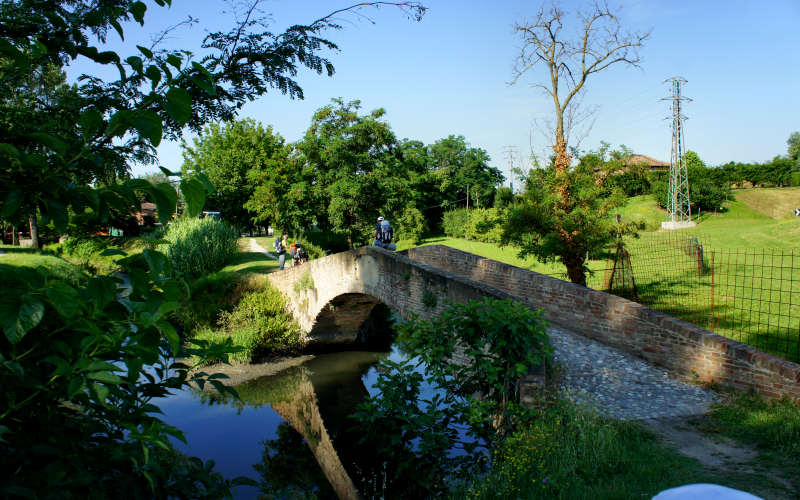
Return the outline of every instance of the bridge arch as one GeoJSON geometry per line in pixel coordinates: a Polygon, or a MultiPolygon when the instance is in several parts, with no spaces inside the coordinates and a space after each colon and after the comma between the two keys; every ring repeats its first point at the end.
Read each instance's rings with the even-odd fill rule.
{"type": "Polygon", "coordinates": [[[503,292],[410,259],[406,256],[375,247],[363,247],[359,249],[327,256],[302,265],[267,275],[267,279],[289,297],[289,306],[307,341],[314,343],[329,343],[352,342],[358,339],[360,330],[375,305],[382,303],[406,318],[414,314],[424,319],[439,313],[447,302],[462,302],[489,296],[504,298],[511,296],[503,292]]]}

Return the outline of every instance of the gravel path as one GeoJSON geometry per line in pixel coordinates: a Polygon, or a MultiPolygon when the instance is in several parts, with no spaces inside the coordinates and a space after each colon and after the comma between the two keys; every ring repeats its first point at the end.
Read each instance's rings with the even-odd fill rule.
{"type": "Polygon", "coordinates": [[[263,248],[254,238],[248,238],[248,251],[253,252],[259,252],[264,254],[270,258],[274,260],[278,260],[277,256],[263,248]]]}
{"type": "Polygon", "coordinates": [[[587,403],[594,406],[602,413],[614,418],[625,420],[686,416],[705,413],[716,399],[715,393],[672,377],[667,371],[621,351],[557,327],[550,327],[550,335],[555,361],[562,369],[562,380],[561,387],[572,401],[587,403]]]}

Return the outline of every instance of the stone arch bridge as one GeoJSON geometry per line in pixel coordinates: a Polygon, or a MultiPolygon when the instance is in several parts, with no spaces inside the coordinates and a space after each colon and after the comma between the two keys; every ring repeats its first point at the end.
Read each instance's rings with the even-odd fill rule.
{"type": "Polygon", "coordinates": [[[362,335],[370,313],[376,304],[383,303],[407,319],[413,312],[424,319],[442,312],[446,302],[459,302],[486,297],[513,298],[533,308],[543,308],[545,317],[550,323],[622,350],[667,369],[677,376],[690,380],[712,381],[744,390],[752,388],[767,396],[800,399],[800,365],[760,351],[622,298],[440,245],[412,248],[403,255],[374,247],[366,247],[321,258],[302,265],[266,275],[269,281],[288,296],[291,310],[309,341],[322,343],[353,342],[362,335]]]}
{"type": "Polygon", "coordinates": [[[413,313],[422,318],[427,318],[440,312],[446,302],[463,302],[484,297],[507,298],[510,294],[411,259],[407,256],[375,247],[363,247],[355,250],[331,255],[267,275],[269,281],[288,296],[291,311],[309,342],[316,343],[347,343],[356,341],[363,337],[369,316],[376,304],[383,303],[406,319],[413,313]]]}

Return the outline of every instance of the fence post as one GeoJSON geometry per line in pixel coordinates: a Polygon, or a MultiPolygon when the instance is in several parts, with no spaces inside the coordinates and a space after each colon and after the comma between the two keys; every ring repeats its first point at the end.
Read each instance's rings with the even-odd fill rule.
{"type": "Polygon", "coordinates": [[[699,242],[695,248],[695,256],[697,268],[698,278],[702,277],[703,264],[702,266],[703,260],[703,249],[699,242]]]}
{"type": "Polygon", "coordinates": [[[710,326],[709,330],[713,331],[715,323],[714,299],[715,289],[715,265],[714,267],[715,259],[715,251],[712,250],[711,255],[711,298],[710,305],[711,313],[710,326]]]}

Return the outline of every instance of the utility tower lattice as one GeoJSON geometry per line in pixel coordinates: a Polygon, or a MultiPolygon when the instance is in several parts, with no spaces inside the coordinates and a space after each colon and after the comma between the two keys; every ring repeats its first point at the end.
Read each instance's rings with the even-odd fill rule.
{"type": "Polygon", "coordinates": [[[508,166],[510,187],[513,193],[513,189],[514,157],[518,154],[515,146],[506,146],[504,151],[506,158],[508,161],[508,166]]]}
{"type": "Polygon", "coordinates": [[[669,180],[668,205],[667,209],[670,222],[687,223],[691,221],[691,216],[688,175],[684,155],[683,121],[688,118],[681,113],[682,102],[691,102],[691,99],[681,95],[681,85],[688,81],[681,77],[674,77],[664,81],[672,83],[672,97],[660,100],[671,100],[672,120],[672,141],[669,180]]]}

